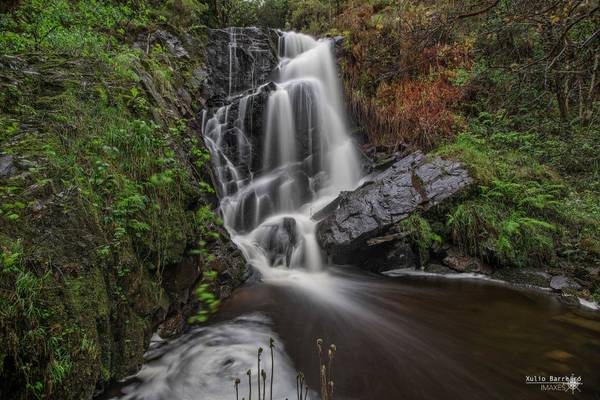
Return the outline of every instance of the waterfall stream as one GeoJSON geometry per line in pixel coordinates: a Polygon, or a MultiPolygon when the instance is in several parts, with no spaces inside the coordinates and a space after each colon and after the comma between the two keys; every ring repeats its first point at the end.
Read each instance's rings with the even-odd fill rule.
{"type": "MultiPolygon", "coordinates": [[[[247,260],[267,279],[275,274],[272,269],[290,268],[317,271],[322,269],[321,253],[315,237],[315,222],[311,217],[314,212],[338,195],[340,191],[353,189],[358,183],[361,176],[360,161],[355,146],[348,133],[341,101],[341,92],[330,40],[318,41],[306,35],[291,32],[282,34],[279,43],[280,62],[278,68],[279,78],[275,88],[270,92],[266,106],[260,169],[248,169],[248,160],[255,156],[245,128],[249,101],[262,92],[263,88],[243,95],[239,101],[235,123],[237,140],[235,160],[227,156],[229,114],[233,103],[225,105],[204,121],[204,136],[211,153],[218,180],[224,222],[236,244],[241,248],[247,260]]],[[[236,32],[234,27],[231,32],[230,65],[235,62],[236,32]]],[[[230,76],[230,91],[234,79],[230,76]]]]}
{"type": "MultiPolygon", "coordinates": [[[[269,336],[275,339],[275,374],[273,400],[296,399],[296,371],[304,371],[311,390],[308,399],[318,399],[319,380],[315,341],[318,336],[337,346],[334,374],[336,400],[455,399],[564,398],[565,393],[544,392],[525,384],[525,375],[581,375],[584,380],[583,391],[576,398],[590,398],[600,391],[600,382],[592,380],[600,367],[599,349],[600,320],[591,312],[562,306],[557,299],[531,290],[516,290],[496,282],[474,279],[472,275],[378,277],[352,267],[327,265],[315,237],[316,222],[312,217],[341,192],[359,186],[362,174],[360,157],[348,131],[331,42],[296,33],[280,33],[275,83],[256,84],[256,74],[265,72],[265,43],[249,44],[241,28],[228,28],[229,42],[221,51],[229,56],[219,61],[229,70],[228,80],[223,80],[222,105],[204,113],[202,124],[205,142],[211,154],[223,219],[231,237],[260,276],[235,291],[209,325],[193,327],[179,338],[162,340],[155,334],[140,372],[105,394],[104,399],[145,400],[226,400],[235,399],[234,378],[242,379],[239,398],[249,399],[246,370],[253,369],[252,399],[258,398],[256,377],[257,347],[262,346],[268,354],[269,336]],[[246,66],[243,79],[234,75],[243,59],[246,66]]],[[[271,363],[264,355],[262,367],[269,372],[271,363]]]]}

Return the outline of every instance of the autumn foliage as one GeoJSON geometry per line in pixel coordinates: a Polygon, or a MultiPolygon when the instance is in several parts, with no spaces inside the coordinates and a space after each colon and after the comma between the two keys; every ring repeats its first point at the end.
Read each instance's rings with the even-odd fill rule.
{"type": "Polygon", "coordinates": [[[469,69],[472,64],[472,56],[467,46],[448,42],[446,33],[438,29],[440,15],[425,12],[416,6],[400,9],[388,6],[379,9],[371,4],[362,4],[348,10],[338,18],[337,23],[348,35],[350,42],[342,62],[346,85],[346,94],[350,101],[351,110],[358,124],[364,128],[370,143],[387,146],[413,145],[425,149],[432,149],[442,138],[450,136],[460,126],[460,120],[452,110],[463,95],[463,89],[455,80],[458,71],[469,69]]]}

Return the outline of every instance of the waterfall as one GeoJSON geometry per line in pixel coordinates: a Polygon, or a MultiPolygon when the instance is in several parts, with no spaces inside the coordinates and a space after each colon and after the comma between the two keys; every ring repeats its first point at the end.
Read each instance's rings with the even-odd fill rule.
{"type": "MultiPolygon", "coordinates": [[[[229,76],[230,103],[218,109],[209,117],[205,114],[203,123],[205,140],[212,156],[225,225],[249,262],[265,276],[282,267],[318,270],[322,268],[321,253],[315,237],[316,222],[312,218],[313,214],[344,190],[356,188],[362,173],[357,150],[349,135],[343,110],[342,93],[336,70],[331,41],[314,39],[304,34],[290,32],[280,34],[278,76],[277,83],[269,83],[242,93],[232,93],[237,78],[229,76]],[[262,125],[259,138],[252,137],[254,124],[260,122],[250,120],[255,102],[265,100],[262,125]]],[[[238,31],[230,31],[230,76],[234,69],[231,65],[238,62],[235,52],[238,31]]]]}

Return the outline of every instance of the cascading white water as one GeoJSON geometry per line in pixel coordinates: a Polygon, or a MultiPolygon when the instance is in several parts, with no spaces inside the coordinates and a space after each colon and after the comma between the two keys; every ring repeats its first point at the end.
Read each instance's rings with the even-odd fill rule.
{"type": "MultiPolygon", "coordinates": [[[[264,93],[265,87],[258,88],[254,93],[243,95],[238,102],[227,105],[216,111],[212,117],[204,122],[204,135],[211,154],[220,188],[221,206],[226,226],[250,263],[267,278],[275,273],[272,268],[282,266],[320,271],[322,262],[315,234],[315,222],[310,216],[342,191],[353,189],[361,177],[359,158],[355,145],[349,136],[343,113],[341,91],[330,41],[314,39],[307,35],[290,32],[281,34],[279,45],[280,63],[278,69],[280,77],[275,88],[270,89],[265,110],[259,168],[252,161],[256,155],[245,127],[249,105],[254,97],[264,93]],[[231,141],[231,111],[237,111],[237,117],[233,122],[237,150],[234,154],[226,149],[231,141]]],[[[232,30],[230,52],[235,50],[236,32],[232,30]]],[[[237,61],[231,52],[230,64],[237,61]]]]}

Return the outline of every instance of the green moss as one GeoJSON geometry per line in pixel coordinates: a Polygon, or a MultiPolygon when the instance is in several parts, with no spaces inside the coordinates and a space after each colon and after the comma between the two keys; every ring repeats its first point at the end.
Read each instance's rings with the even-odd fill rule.
{"type": "Polygon", "coordinates": [[[449,237],[466,251],[500,264],[524,267],[540,267],[554,264],[559,257],[575,262],[596,261],[600,255],[597,249],[598,240],[594,238],[600,230],[595,207],[590,203],[581,201],[581,194],[576,192],[549,166],[540,162],[535,152],[525,151],[532,143],[532,135],[508,130],[504,117],[483,113],[477,118],[471,119],[468,128],[453,140],[436,151],[436,155],[461,160],[468,167],[476,181],[477,189],[470,197],[450,210],[446,223],[449,237]]]}
{"type": "MultiPolygon", "coordinates": [[[[145,342],[157,316],[166,315],[172,304],[162,285],[163,271],[178,264],[186,255],[186,249],[196,247],[206,228],[196,224],[195,210],[205,204],[210,187],[199,178],[208,174],[202,161],[193,166],[185,155],[192,142],[186,121],[177,117],[175,82],[203,61],[199,58],[180,63],[158,46],[147,54],[129,47],[142,29],[154,29],[153,18],[159,14],[174,22],[176,15],[150,2],[53,1],[23,0],[14,13],[0,14],[0,46],[20,67],[4,69],[5,59],[0,57],[2,72],[7,78],[0,83],[0,135],[4,152],[14,154],[25,168],[17,175],[0,181],[0,359],[0,390],[20,398],[49,398],[72,399],[90,398],[97,380],[119,379],[131,374],[141,365],[145,342]],[[157,90],[151,94],[140,76],[149,76],[157,90]]],[[[203,34],[193,29],[187,37],[199,44],[189,54],[202,55],[203,34]]],[[[194,11],[198,17],[203,9],[200,3],[187,1],[186,5],[198,6],[194,11]]]]}
{"type": "Polygon", "coordinates": [[[110,302],[103,277],[100,268],[96,268],[86,274],[75,277],[65,277],[65,284],[70,301],[73,306],[75,315],[85,317],[87,313],[95,318],[102,319],[108,318],[110,314],[110,302]]]}
{"type": "Polygon", "coordinates": [[[413,213],[407,218],[401,221],[397,226],[398,230],[406,234],[411,242],[415,244],[418,251],[420,260],[423,265],[428,263],[429,257],[429,252],[433,244],[441,242],[442,240],[441,236],[434,232],[429,222],[418,213],[413,213]]]}

